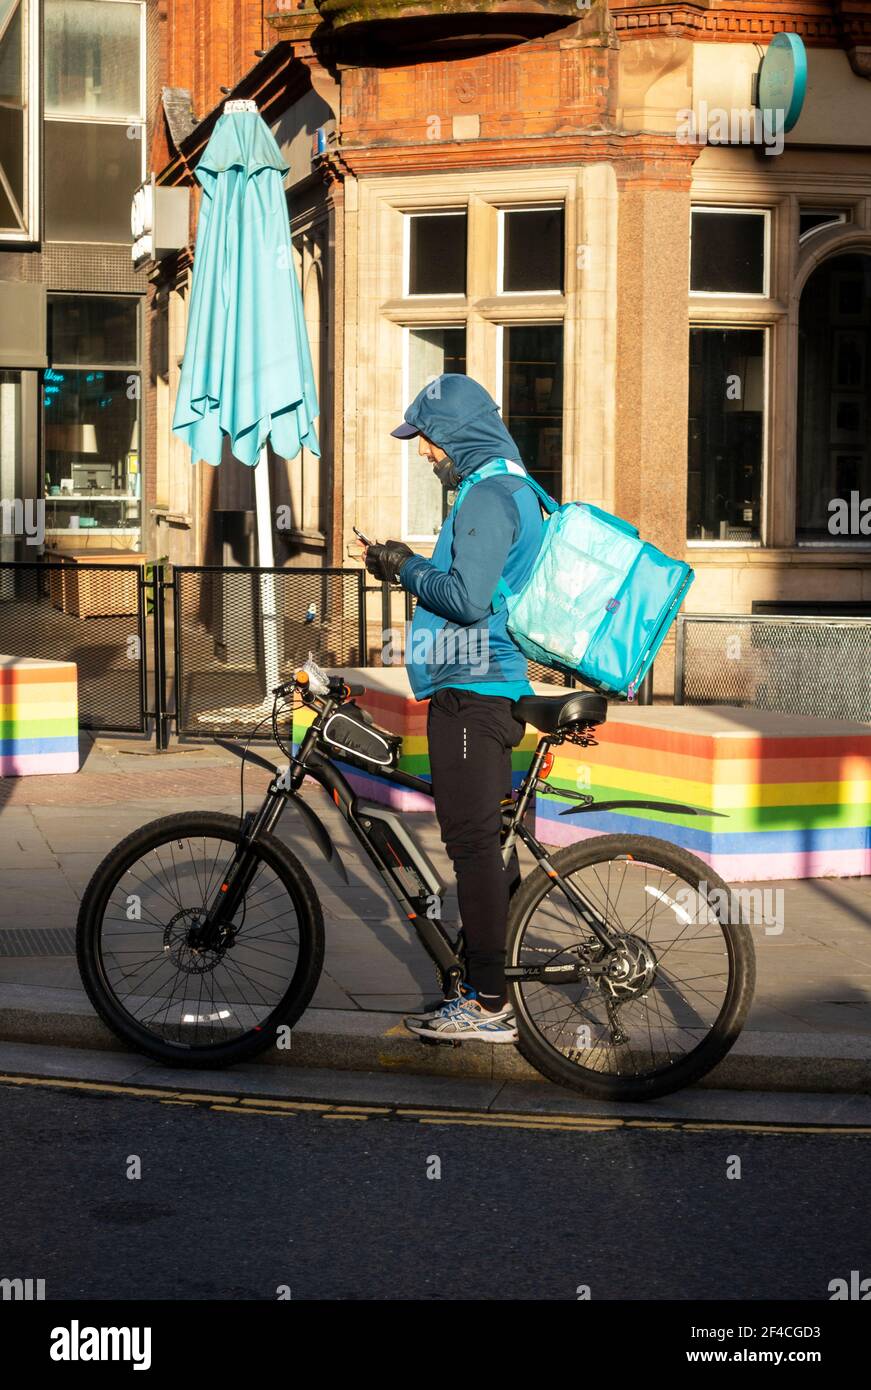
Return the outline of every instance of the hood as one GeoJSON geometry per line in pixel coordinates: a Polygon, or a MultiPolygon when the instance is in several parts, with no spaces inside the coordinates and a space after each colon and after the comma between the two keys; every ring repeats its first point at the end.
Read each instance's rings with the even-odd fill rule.
{"type": "Polygon", "coordinates": [[[494,458],[503,458],[522,462],[518,446],[502,421],[495,401],[479,383],[464,374],[442,374],[423,388],[405,412],[405,420],[447,453],[460,477],[464,477],[494,458]]]}

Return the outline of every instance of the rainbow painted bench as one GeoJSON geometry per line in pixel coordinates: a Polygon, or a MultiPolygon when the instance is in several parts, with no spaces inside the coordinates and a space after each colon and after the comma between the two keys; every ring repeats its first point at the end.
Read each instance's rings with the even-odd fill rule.
{"type": "MultiPolygon", "coordinates": [[[[639,706],[615,703],[609,707],[608,720],[597,732],[597,745],[585,749],[569,743],[558,747],[549,780],[555,795],[536,798],[536,834],[548,845],[562,845],[597,834],[618,832],[654,835],[691,850],[729,881],[871,875],[871,726],[731,707],[639,706]],[[572,802],[560,789],[588,792],[598,799],[681,802],[725,815],[692,817],[642,809],[560,816],[572,802]]],[[[348,679],[367,686],[359,702],[381,726],[403,734],[401,769],[429,778],[425,704],[412,699],[403,668],[345,668],[348,679]]],[[[349,781],[360,794],[407,811],[432,810],[432,802],[422,794],[389,785],[382,777],[344,767],[349,781]]],[[[511,758],[515,785],[526,769],[539,735],[531,727],[511,758]]],[[[311,719],[309,710],[294,715],[294,742],[298,742],[311,719]]],[[[537,694],[560,694],[558,687],[535,684],[537,694]]]]}
{"type": "Polygon", "coordinates": [[[871,875],[871,726],[765,711],[718,706],[707,707],[611,705],[607,723],[597,731],[597,746],[585,749],[568,744],[558,748],[549,780],[557,795],[537,798],[537,834],[545,843],[561,845],[596,834],[619,832],[655,835],[691,850],[728,881],[871,875]],[[664,812],[631,809],[560,817],[570,800],[558,797],[560,787],[589,792],[598,799],[653,799],[683,803],[722,813],[726,818],[681,816],[664,812]]]}
{"type": "Polygon", "coordinates": [[[75,663],[0,655],[0,776],[16,776],[78,772],[79,766],[77,668],[75,663]]]}

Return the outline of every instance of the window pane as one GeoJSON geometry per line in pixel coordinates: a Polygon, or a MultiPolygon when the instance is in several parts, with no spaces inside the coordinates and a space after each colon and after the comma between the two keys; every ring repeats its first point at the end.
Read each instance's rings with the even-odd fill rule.
{"type": "MultiPolygon", "coordinates": [[[[409,399],[413,399],[427,384],[442,373],[466,373],[466,336],[464,327],[427,329],[409,329],[409,399]]],[[[412,439],[407,445],[407,535],[417,537],[435,536],[439,530],[446,511],[444,489],[435,476],[430,465],[418,454],[418,439],[412,439]]]]}
{"type": "Polygon", "coordinates": [[[133,193],[141,181],[142,140],[130,138],[126,127],[122,126],[46,121],[44,127],[46,174],[45,183],[46,235],[49,240],[81,241],[130,244],[130,211],[133,193]]]}
{"type": "Polygon", "coordinates": [[[799,317],[799,363],[797,477],[797,539],[837,542],[871,539],[859,529],[863,515],[857,508],[871,493],[871,297],[871,256],[846,254],[826,261],[811,275],[802,293],[799,317]]]}
{"type": "Polygon", "coordinates": [[[67,371],[49,368],[42,377],[45,458],[46,530],[84,530],[137,531],[139,524],[139,400],[130,398],[128,372],[113,371],[67,371]]]}
{"type": "Polygon", "coordinates": [[[23,227],[25,144],[22,36],[22,5],[14,0],[0,0],[0,175],[0,230],[20,231],[23,227]]]}
{"type": "Polygon", "coordinates": [[[741,214],[695,209],[692,214],[691,265],[691,290],[720,293],[762,294],[764,290],[765,219],[762,213],[741,214]]]}
{"type": "Polygon", "coordinates": [[[540,291],[563,291],[564,227],[564,213],[562,208],[540,210],[513,210],[503,212],[504,251],[502,291],[507,292],[540,291]]]}
{"type": "MultiPolygon", "coordinates": [[[[0,105],[0,167],[19,208],[23,208],[24,196],[24,154],[25,148],[24,115],[22,108],[7,107],[0,105]]],[[[17,227],[21,221],[16,214],[10,225],[17,227]]],[[[9,226],[10,222],[4,217],[2,226],[9,226]]]]}
{"type": "MultiPolygon", "coordinates": [[[[22,482],[22,426],[21,377],[19,372],[0,370],[0,496],[5,500],[20,499],[24,502],[22,482]]],[[[12,560],[16,559],[16,545],[11,518],[4,515],[0,517],[0,560],[12,560]]],[[[9,577],[5,575],[0,581],[0,596],[3,596],[9,577]]]]}
{"type": "Polygon", "coordinates": [[[0,0],[0,73],[0,101],[22,104],[22,46],[21,42],[22,22],[22,13],[21,4],[10,3],[10,0],[0,0]]]}
{"type": "Polygon", "coordinates": [[[467,220],[465,213],[457,214],[411,215],[409,233],[410,241],[408,294],[433,294],[466,293],[466,242],[467,220]]]}
{"type": "Polygon", "coordinates": [[[137,314],[138,300],[131,298],[49,295],[48,300],[48,354],[52,363],[81,364],[111,364],[136,366],[138,361],[137,314]]]}
{"type": "Polygon", "coordinates": [[[522,460],[532,475],[550,494],[560,501],[562,488],[562,416],[563,330],[561,325],[526,325],[503,328],[503,380],[502,413],[506,425],[519,447],[522,460]]]}
{"type": "Polygon", "coordinates": [[[45,0],[45,114],[88,115],[103,117],[141,116],[140,71],[140,8],[137,4],[103,3],[98,0],[45,0]]]}
{"type": "Polygon", "coordinates": [[[690,539],[747,541],[759,539],[764,407],[764,331],[693,328],[690,333],[688,535],[690,539]]]}

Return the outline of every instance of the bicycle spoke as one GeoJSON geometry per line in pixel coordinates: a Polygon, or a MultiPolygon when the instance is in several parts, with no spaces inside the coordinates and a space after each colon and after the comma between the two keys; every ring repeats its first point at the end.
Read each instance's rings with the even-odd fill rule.
{"type": "Polygon", "coordinates": [[[582,1070],[617,1078],[653,1076],[672,1067],[695,1050],[717,1024],[730,989],[731,965],[724,933],[695,881],[683,879],[675,869],[630,855],[596,860],[563,875],[605,925],[612,945],[605,949],[582,919],[578,906],[557,882],[551,883],[533,910],[516,945],[513,964],[531,968],[560,960],[600,967],[597,974],[561,985],[548,981],[521,981],[515,986],[529,1023],[556,1053],[582,1070]],[[721,969],[711,957],[722,959],[721,969]]]}
{"type": "Polygon", "coordinates": [[[163,1041],[202,1047],[239,1038],[253,1029],[261,1029],[290,988],[299,963],[300,927],[296,904],[285,883],[266,860],[261,859],[229,933],[205,950],[194,931],[236,854],[236,842],[198,833],[174,838],[153,846],[123,870],[103,914],[99,947],[105,974],[116,1000],[135,1023],[163,1041]],[[136,919],[126,917],[127,885],[133,885],[138,902],[136,919]]]}

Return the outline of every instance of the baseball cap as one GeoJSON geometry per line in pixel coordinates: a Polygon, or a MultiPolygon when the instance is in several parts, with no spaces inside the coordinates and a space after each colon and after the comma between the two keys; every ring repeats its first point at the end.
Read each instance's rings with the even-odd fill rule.
{"type": "Polygon", "coordinates": [[[407,422],[404,422],[395,429],[391,431],[391,435],[400,439],[410,439],[419,435],[420,431],[415,427],[407,422]]]}

